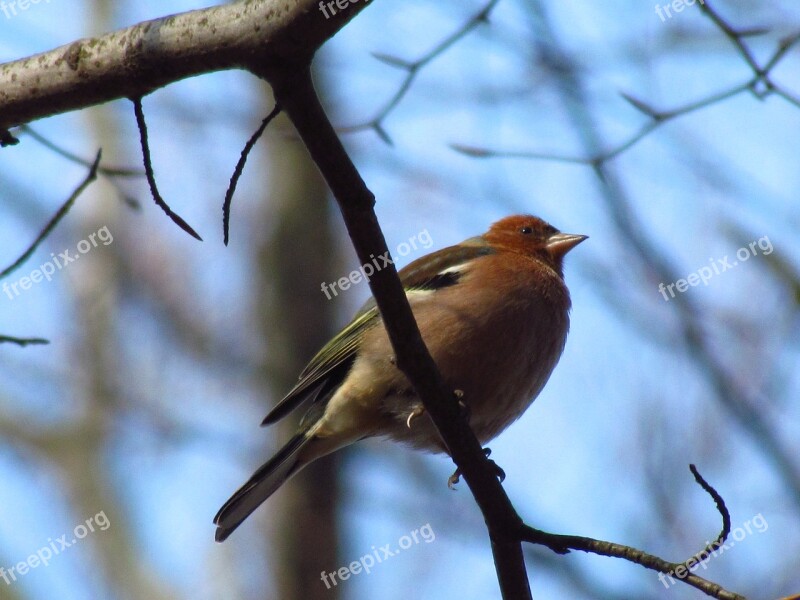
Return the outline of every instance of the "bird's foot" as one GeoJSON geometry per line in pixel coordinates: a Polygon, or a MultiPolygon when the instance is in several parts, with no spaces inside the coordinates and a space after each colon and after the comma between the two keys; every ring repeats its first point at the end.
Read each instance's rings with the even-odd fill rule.
{"type": "MultiPolygon", "coordinates": [[[[454,490],[457,483],[459,483],[461,474],[461,470],[457,468],[452,475],[448,478],[447,483],[449,489],[454,490]]],[[[497,476],[501,483],[505,480],[506,476],[505,471],[493,461],[489,460],[497,476]]],[[[487,459],[491,454],[491,448],[483,448],[484,455],[487,459]]]]}
{"type": "Polygon", "coordinates": [[[448,478],[447,483],[448,488],[455,491],[455,485],[460,482],[461,471],[457,468],[452,475],[448,478]]]}
{"type": "MultiPolygon", "coordinates": [[[[494,470],[495,470],[495,474],[498,478],[501,483],[505,480],[506,476],[505,471],[500,467],[492,459],[487,462],[489,462],[494,470]]],[[[487,460],[491,454],[491,449],[487,447],[482,449],[487,460]]]]}
{"type": "MultiPolygon", "coordinates": [[[[406,425],[410,430],[412,423],[412,421],[421,416],[425,413],[425,409],[423,405],[420,404],[413,409],[409,414],[406,421],[406,425]]],[[[454,395],[458,401],[459,407],[467,420],[469,420],[469,407],[463,401],[464,391],[456,389],[458,390],[454,390],[454,395]]]]}

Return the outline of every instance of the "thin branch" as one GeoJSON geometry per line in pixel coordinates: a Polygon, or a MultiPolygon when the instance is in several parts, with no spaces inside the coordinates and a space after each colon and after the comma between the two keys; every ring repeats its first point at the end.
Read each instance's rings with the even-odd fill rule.
{"type": "Polygon", "coordinates": [[[638,131],[622,142],[608,149],[589,156],[584,157],[544,152],[510,151],[494,150],[486,148],[455,143],[449,145],[452,149],[465,155],[477,158],[512,158],[531,159],[580,164],[592,166],[602,164],[615,158],[631,148],[657,128],[668,122],[742,93],[751,90],[753,79],[720,92],[715,93],[680,107],[662,111],[654,109],[642,101],[627,93],[622,93],[623,98],[640,111],[652,119],[643,125],[638,131]]]}
{"type": "Polygon", "coordinates": [[[705,548],[682,563],[699,562],[702,560],[706,560],[709,554],[724,544],[730,534],[731,526],[731,521],[730,514],[721,495],[705,480],[699,472],[694,464],[690,464],[690,469],[696,481],[714,500],[717,508],[722,517],[723,523],[721,532],[714,541],[707,544],[705,548]]]}
{"type": "Polygon", "coordinates": [[[786,55],[790,49],[800,41],[800,33],[789,36],[780,41],[774,55],[766,62],[765,67],[761,67],[745,40],[748,35],[748,31],[738,30],[729,23],[707,2],[700,4],[700,8],[734,44],[754,74],[750,88],[757,97],[762,98],[772,94],[776,94],[800,109],[800,99],[781,86],[775,83],[770,76],[773,69],[786,55]],[[763,84],[763,89],[759,89],[759,84],[763,84]]]}
{"type": "Polygon", "coordinates": [[[770,79],[770,75],[773,70],[787,54],[790,49],[800,42],[800,32],[780,41],[775,51],[763,68],[759,65],[744,38],[757,34],[763,34],[764,30],[737,30],[720,16],[707,1],[699,6],[735,45],[753,72],[753,76],[746,81],[725,90],[711,94],[701,99],[673,109],[664,111],[656,110],[650,105],[628,93],[622,92],[622,97],[638,110],[650,118],[639,130],[617,145],[589,156],[577,156],[539,151],[515,151],[495,150],[484,147],[457,143],[449,144],[453,150],[475,158],[514,158],[544,160],[587,165],[597,167],[613,159],[630,149],[662,124],[731,98],[745,92],[751,92],[761,99],[774,93],[800,109],[800,99],[770,79]],[[764,83],[764,90],[758,91],[759,83],[764,83]]]}
{"type": "Polygon", "coordinates": [[[738,49],[740,53],[756,75],[762,75],[762,70],[750,49],[744,41],[745,33],[737,30],[720,16],[711,6],[708,1],[700,3],[699,7],[701,11],[707,15],[714,23],[734,44],[738,49]]]}
{"type": "Polygon", "coordinates": [[[792,47],[800,41],[800,32],[791,36],[789,36],[780,41],[777,50],[765,65],[764,70],[765,73],[770,73],[773,69],[785,56],[792,47]]]}
{"type": "Polygon", "coordinates": [[[29,345],[46,345],[50,343],[49,340],[41,338],[19,338],[10,336],[0,335],[0,343],[13,343],[18,345],[22,347],[29,345]]]}
{"type": "Polygon", "coordinates": [[[624,559],[660,573],[660,578],[670,577],[682,581],[714,598],[722,600],[746,600],[743,596],[726,590],[719,585],[693,574],[692,570],[709,559],[714,551],[723,545],[730,532],[731,519],[723,498],[700,474],[694,465],[690,465],[690,469],[696,481],[714,500],[723,522],[722,531],[714,542],[710,543],[700,552],[680,563],[672,563],[638,549],[628,546],[581,536],[574,536],[549,533],[523,524],[521,536],[524,541],[545,546],[559,554],[568,554],[572,549],[612,557],[624,559]]]}
{"type": "Polygon", "coordinates": [[[230,212],[232,200],[240,177],[250,152],[269,124],[281,111],[280,105],[276,103],[272,111],[264,119],[259,127],[246,143],[238,161],[228,187],[223,204],[223,221],[224,243],[227,247],[229,239],[229,232],[230,212]]]}
{"type": "Polygon", "coordinates": [[[391,56],[382,54],[372,54],[381,62],[406,71],[404,79],[400,86],[390,99],[379,109],[374,117],[360,124],[337,128],[340,133],[350,133],[370,129],[374,130],[383,141],[391,145],[393,142],[383,126],[383,122],[397,106],[407,93],[416,77],[425,66],[443,53],[481,24],[488,22],[489,15],[500,0],[491,0],[481,10],[462,25],[459,29],[439,43],[430,51],[418,60],[410,62],[391,56]]]}
{"type": "Polygon", "coordinates": [[[721,600],[747,600],[744,596],[726,590],[717,584],[688,572],[684,577],[678,577],[675,570],[681,567],[685,567],[684,563],[672,563],[638,549],[620,544],[581,536],[554,534],[524,525],[521,534],[523,540],[535,544],[543,545],[560,554],[564,554],[572,550],[576,550],[599,555],[624,559],[644,567],[664,574],[671,573],[674,578],[682,581],[714,598],[721,600]]]}
{"type": "Polygon", "coordinates": [[[190,225],[185,220],[172,210],[169,206],[163,199],[158,190],[152,166],[147,129],[141,102],[141,97],[131,98],[133,103],[137,124],[139,130],[141,146],[145,172],[152,196],[156,204],[166,213],[168,217],[182,229],[201,242],[203,240],[190,225]]]}
{"type": "MultiPolygon", "coordinates": [[[[102,152],[98,150],[95,160],[90,166],[88,174],[42,230],[30,246],[14,263],[0,272],[0,279],[10,275],[30,258],[42,242],[54,229],[69,211],[76,200],[83,192],[97,177],[98,166],[101,160],[102,152]]],[[[20,338],[0,335],[0,343],[14,343],[20,346],[49,344],[48,340],[41,338],[20,338]]]]}
{"type": "Polygon", "coordinates": [[[11,265],[0,272],[0,279],[6,277],[17,269],[28,260],[42,242],[52,231],[69,211],[77,199],[90,184],[96,179],[98,167],[102,153],[99,149],[94,162],[91,164],[89,172],[84,179],[57,212],[40,232],[37,237],[27,250],[11,265]]]}

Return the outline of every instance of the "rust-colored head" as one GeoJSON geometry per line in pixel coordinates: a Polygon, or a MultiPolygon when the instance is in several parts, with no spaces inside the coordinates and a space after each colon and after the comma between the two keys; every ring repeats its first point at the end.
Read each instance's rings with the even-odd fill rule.
{"type": "Polygon", "coordinates": [[[538,258],[554,268],[561,274],[563,258],[566,253],[588,237],[584,235],[562,233],[557,229],[540,218],[529,215],[516,215],[504,218],[492,224],[489,230],[483,237],[492,246],[500,250],[538,258]]]}

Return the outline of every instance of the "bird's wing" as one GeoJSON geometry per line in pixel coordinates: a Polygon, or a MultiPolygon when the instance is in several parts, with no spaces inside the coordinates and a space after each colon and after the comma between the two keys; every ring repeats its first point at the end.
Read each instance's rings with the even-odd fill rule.
{"type": "MultiPolygon", "coordinates": [[[[314,403],[327,400],[346,377],[355,359],[361,339],[366,331],[380,323],[380,315],[374,300],[371,296],[356,314],[352,321],[314,356],[302,372],[297,383],[263,420],[262,425],[272,424],[283,418],[300,405],[310,401],[314,403]]],[[[492,248],[485,243],[482,238],[472,238],[459,245],[442,249],[412,262],[398,273],[408,295],[421,291],[428,292],[456,284],[461,276],[460,267],[472,260],[493,253],[492,248]]]]}
{"type": "Polygon", "coordinates": [[[316,354],[302,372],[297,383],[289,392],[271,411],[263,421],[262,425],[272,424],[283,418],[298,406],[308,400],[316,401],[326,397],[343,381],[354,361],[359,344],[364,332],[376,324],[377,307],[358,313],[354,319],[316,354]]]}

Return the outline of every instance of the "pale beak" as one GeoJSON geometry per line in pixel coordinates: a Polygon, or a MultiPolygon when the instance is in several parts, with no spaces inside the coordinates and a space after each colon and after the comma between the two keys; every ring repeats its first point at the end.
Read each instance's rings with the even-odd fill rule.
{"type": "Polygon", "coordinates": [[[558,233],[553,235],[548,238],[546,245],[547,250],[556,258],[562,257],[573,248],[589,237],[585,235],[575,234],[558,233]]]}

